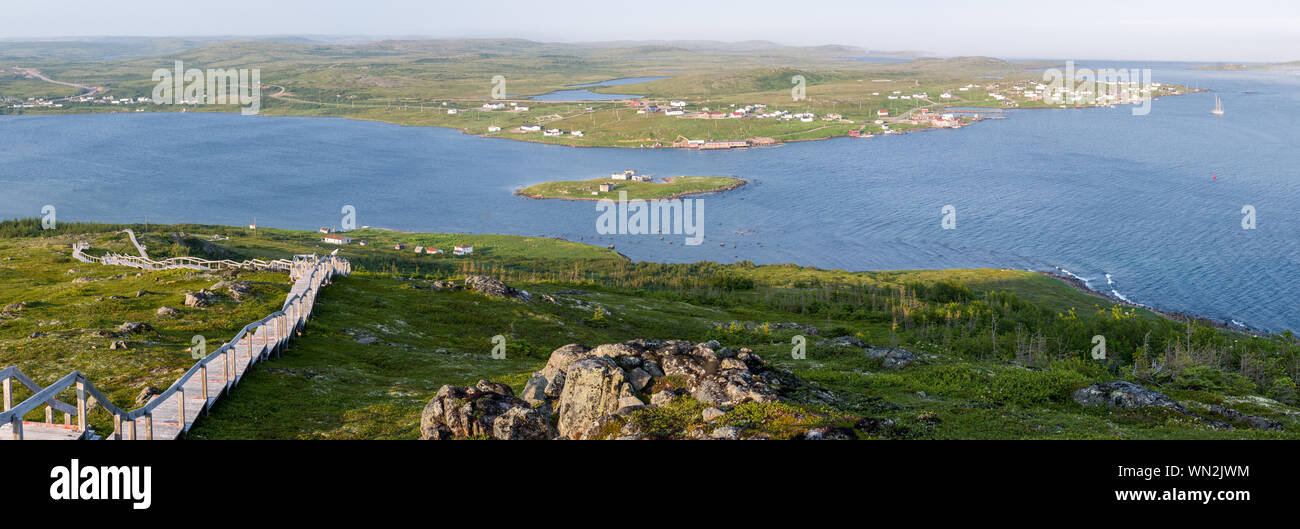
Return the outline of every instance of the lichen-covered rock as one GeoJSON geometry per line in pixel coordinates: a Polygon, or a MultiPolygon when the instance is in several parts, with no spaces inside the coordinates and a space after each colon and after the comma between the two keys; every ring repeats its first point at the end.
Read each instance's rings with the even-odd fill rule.
{"type": "Polygon", "coordinates": [[[1209,411],[1220,415],[1234,422],[1244,424],[1256,429],[1265,430],[1282,430],[1284,426],[1280,422],[1260,416],[1244,414],[1233,409],[1218,405],[1208,405],[1209,411]]]}
{"type": "Polygon", "coordinates": [[[560,436],[571,439],[582,439],[593,433],[593,427],[606,416],[614,414],[620,407],[619,400],[629,392],[628,384],[621,369],[609,358],[593,356],[579,360],[568,366],[563,391],[559,399],[558,415],[558,431],[560,436]]]}
{"type": "Polygon", "coordinates": [[[143,388],[134,401],[136,406],[142,406],[148,403],[153,396],[160,394],[162,392],[158,387],[148,386],[143,388]]]}
{"type": "MultiPolygon", "coordinates": [[[[496,436],[496,420],[514,408],[532,409],[527,403],[513,395],[509,387],[481,379],[475,386],[463,387],[444,385],[424,408],[421,414],[421,439],[444,440],[461,437],[482,436],[496,436]]],[[[526,414],[520,417],[517,412],[502,425],[503,431],[516,436],[531,429],[525,423],[533,418],[526,414]]]]}
{"type": "Polygon", "coordinates": [[[836,348],[850,347],[867,348],[869,345],[854,337],[848,336],[840,336],[838,337],[821,341],[816,343],[816,346],[821,347],[838,347],[836,348]]]}
{"type": "Polygon", "coordinates": [[[119,326],[118,331],[119,334],[125,336],[139,332],[153,331],[154,330],[149,324],[141,322],[125,322],[119,326]]]}
{"type": "Polygon", "coordinates": [[[624,343],[606,344],[591,348],[573,343],[554,350],[545,365],[529,378],[516,398],[507,387],[482,381],[472,388],[443,387],[422,412],[421,429],[424,439],[445,439],[473,436],[488,436],[498,439],[562,438],[566,439],[635,438],[641,433],[629,430],[627,418],[647,409],[667,405],[680,396],[688,396],[714,407],[707,415],[714,421],[728,407],[748,402],[778,401],[779,391],[803,388],[796,376],[784,381],[786,373],[770,368],[759,356],[745,349],[735,351],[721,347],[717,342],[700,343],[672,340],[632,340],[624,343]]]}
{"type": "Polygon", "coordinates": [[[202,291],[186,293],[184,300],[184,305],[188,307],[202,308],[208,306],[214,297],[212,292],[205,290],[200,290],[202,291]]]}
{"type": "Polygon", "coordinates": [[[485,295],[527,301],[531,300],[531,296],[528,292],[516,289],[507,285],[498,279],[486,276],[469,276],[464,281],[466,288],[485,295]]]}
{"type": "Polygon", "coordinates": [[[175,308],[164,306],[156,310],[156,315],[163,317],[176,317],[180,315],[180,311],[175,308]]]}
{"type": "Polygon", "coordinates": [[[527,407],[517,406],[509,409],[504,413],[496,417],[493,422],[493,438],[500,440],[545,440],[554,438],[556,434],[554,428],[550,425],[547,415],[544,410],[527,407]]]}
{"type": "Polygon", "coordinates": [[[225,289],[229,292],[232,298],[237,301],[241,301],[252,294],[252,290],[251,283],[247,281],[221,281],[211,286],[209,290],[214,291],[225,289]]]}
{"type": "Polygon", "coordinates": [[[912,352],[897,348],[873,347],[852,336],[841,336],[832,339],[820,341],[815,344],[819,347],[828,347],[840,349],[849,348],[860,348],[865,351],[867,358],[881,361],[883,367],[890,369],[898,369],[906,366],[918,360],[919,356],[912,352]]]}
{"type": "Polygon", "coordinates": [[[906,366],[918,360],[917,355],[905,349],[876,347],[868,347],[865,354],[868,358],[881,360],[883,366],[890,369],[898,369],[906,366]]]}
{"type": "Polygon", "coordinates": [[[1072,395],[1073,399],[1081,405],[1088,406],[1104,405],[1109,407],[1122,409],[1152,407],[1165,407],[1183,414],[1188,414],[1187,410],[1175,401],[1163,394],[1127,381],[1118,381],[1107,383],[1098,383],[1075,391],[1072,395]]]}

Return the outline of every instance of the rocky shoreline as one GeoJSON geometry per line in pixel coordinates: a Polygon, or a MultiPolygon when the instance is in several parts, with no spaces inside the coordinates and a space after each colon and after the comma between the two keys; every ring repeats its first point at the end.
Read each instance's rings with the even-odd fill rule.
{"type": "Polygon", "coordinates": [[[1111,296],[1091,288],[1080,279],[1049,271],[1036,271],[1036,272],[1060,281],[1082,293],[1128,307],[1147,310],[1170,320],[1180,322],[1186,322],[1190,321],[1215,328],[1243,333],[1258,337],[1267,336],[1267,334],[1248,327],[1242,327],[1200,316],[1174,311],[1164,310],[1131,302],[1111,296]]]}

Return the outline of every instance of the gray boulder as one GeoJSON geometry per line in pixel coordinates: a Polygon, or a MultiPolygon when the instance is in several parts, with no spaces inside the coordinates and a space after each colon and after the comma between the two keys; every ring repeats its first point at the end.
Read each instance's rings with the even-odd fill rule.
{"type": "Polygon", "coordinates": [[[500,440],[547,440],[555,437],[556,433],[554,428],[550,425],[547,415],[543,410],[520,406],[510,408],[493,420],[493,438],[500,440]]]}
{"type": "Polygon", "coordinates": [[[156,387],[148,386],[143,388],[134,401],[136,406],[142,406],[148,403],[153,396],[159,394],[163,391],[156,387]]]}
{"type": "Polygon", "coordinates": [[[614,414],[620,407],[620,399],[631,394],[622,371],[613,360],[602,357],[589,357],[577,361],[568,366],[563,391],[559,399],[558,418],[558,431],[561,437],[572,439],[582,439],[592,434],[593,426],[607,416],[614,414]]]}
{"type": "Polygon", "coordinates": [[[918,360],[917,355],[907,350],[894,348],[868,347],[866,350],[866,356],[871,359],[876,359],[881,360],[883,366],[890,369],[898,369],[906,366],[918,360]]]}
{"type": "Polygon", "coordinates": [[[531,300],[531,296],[528,292],[516,289],[507,285],[498,279],[486,276],[469,276],[464,281],[466,288],[485,295],[518,300],[523,301],[527,301],[531,300]]]}
{"type": "Polygon", "coordinates": [[[1187,410],[1175,401],[1163,394],[1127,381],[1117,381],[1108,383],[1098,383],[1075,391],[1072,395],[1073,399],[1081,405],[1088,406],[1104,405],[1110,407],[1120,409],[1126,409],[1150,407],[1165,407],[1183,414],[1188,414],[1187,410]]]}
{"type": "Polygon", "coordinates": [[[841,336],[834,338],[821,341],[816,343],[816,346],[821,347],[838,347],[836,348],[850,347],[867,348],[869,345],[851,336],[841,336]]]}
{"type": "MultiPolygon", "coordinates": [[[[514,408],[522,408],[531,412],[531,407],[521,399],[515,397],[509,387],[481,379],[475,386],[463,387],[444,385],[423,409],[421,415],[421,438],[428,440],[441,440],[484,435],[496,438],[498,419],[514,408]]],[[[526,413],[522,416],[516,412],[503,422],[501,431],[511,436],[522,436],[536,428],[527,424],[537,417],[526,413]]]]}
{"type": "Polygon", "coordinates": [[[1273,430],[1278,431],[1283,430],[1283,426],[1280,422],[1260,416],[1244,414],[1233,409],[1218,405],[1208,405],[1209,411],[1220,415],[1233,422],[1247,425],[1253,428],[1263,430],[1273,430]]]}
{"type": "Polygon", "coordinates": [[[237,301],[241,301],[252,294],[252,290],[251,283],[247,281],[221,281],[211,286],[209,290],[214,291],[218,291],[225,289],[229,292],[232,298],[237,301]]]}
{"type": "Polygon", "coordinates": [[[125,322],[119,326],[118,331],[119,334],[125,336],[139,332],[153,331],[154,330],[149,324],[141,322],[125,322]]]}
{"type": "Polygon", "coordinates": [[[214,296],[212,292],[205,290],[200,290],[202,291],[186,293],[184,300],[184,305],[188,307],[202,308],[209,306],[214,296]]]}

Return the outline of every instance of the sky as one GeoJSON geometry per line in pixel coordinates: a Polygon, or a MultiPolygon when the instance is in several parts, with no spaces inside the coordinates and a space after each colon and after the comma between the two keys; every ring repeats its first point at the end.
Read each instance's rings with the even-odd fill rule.
{"type": "Polygon", "coordinates": [[[225,0],[218,2],[62,0],[56,4],[10,0],[0,11],[0,39],[83,36],[208,36],[325,35],[422,37],[426,38],[509,37],[554,42],[626,40],[764,40],[793,45],[843,44],[875,50],[915,50],[938,56],[985,55],[1004,58],[1101,59],[1264,62],[1300,60],[1300,0],[1059,1],[938,0],[929,2],[861,0],[716,0],[656,3],[582,0],[419,1],[415,0],[225,0]]]}

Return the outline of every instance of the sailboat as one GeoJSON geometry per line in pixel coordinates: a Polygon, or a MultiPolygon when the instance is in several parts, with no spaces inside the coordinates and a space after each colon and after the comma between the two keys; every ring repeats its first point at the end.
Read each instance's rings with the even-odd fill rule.
{"type": "Polygon", "coordinates": [[[1224,112],[1221,101],[1218,95],[1216,93],[1215,100],[1216,104],[1215,105],[1215,109],[1210,112],[1216,115],[1223,115],[1224,112]]]}

